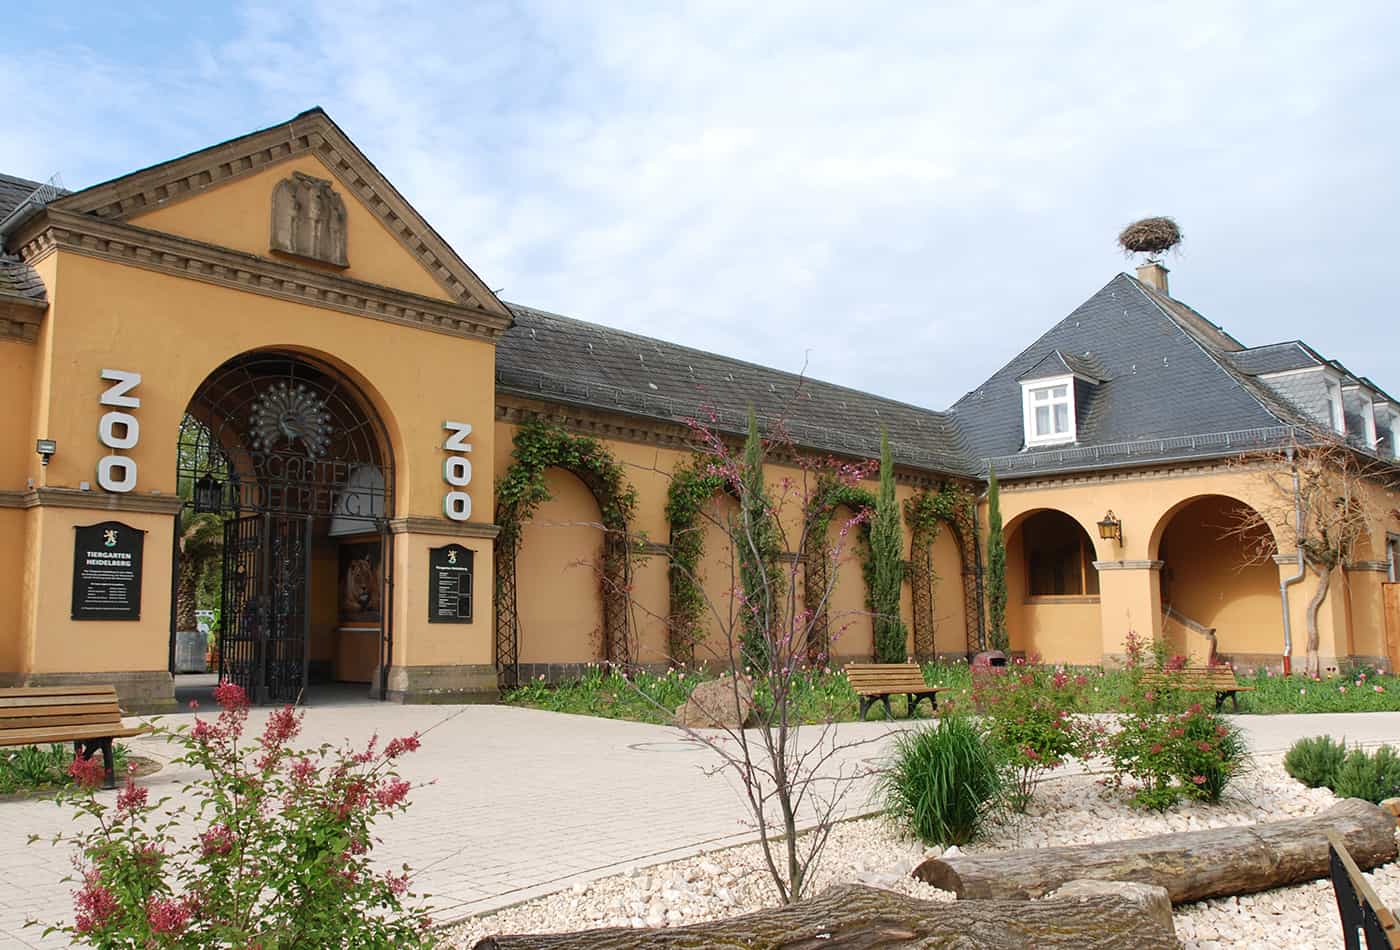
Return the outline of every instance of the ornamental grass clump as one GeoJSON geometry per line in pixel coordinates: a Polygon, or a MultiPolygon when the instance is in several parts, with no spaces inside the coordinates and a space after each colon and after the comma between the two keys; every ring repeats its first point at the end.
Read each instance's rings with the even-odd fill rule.
{"type": "Polygon", "coordinates": [[[175,761],[203,773],[184,788],[193,804],[169,807],[169,799],[148,800],[148,791],[129,778],[113,802],[95,794],[103,776],[100,761],[76,759],[70,769],[81,790],[64,799],[85,819],[74,823],[81,830],[59,837],[78,846],[74,923],[50,928],[79,944],[97,947],[181,948],[428,947],[428,919],[408,891],[409,869],[378,871],[371,865],[372,827],[379,818],[406,810],[410,784],[395,773],[396,759],[420,746],[416,734],[361,748],[295,750],[289,745],[301,730],[302,716],[288,707],[272,713],[256,743],[242,743],[248,712],[247,694],[235,684],[221,684],[214,693],[222,712],[213,720],[197,718],[192,727],[156,730],[184,749],[175,761]]]}
{"type": "Polygon", "coordinates": [[[1007,800],[1016,811],[1024,812],[1034,794],[1035,788],[1048,772],[1063,765],[1068,758],[1086,759],[1095,753],[1097,732],[1087,721],[1077,715],[1088,678],[1058,669],[1051,670],[1019,661],[1011,667],[978,666],[972,672],[974,706],[986,716],[988,736],[1006,758],[1013,780],[1007,800]]]}
{"type": "Polygon", "coordinates": [[[930,725],[902,733],[895,742],[893,762],[881,778],[878,792],[887,816],[927,845],[962,845],[975,838],[994,811],[1004,789],[1003,763],[996,748],[969,717],[949,714],[930,725]]]}
{"type": "Polygon", "coordinates": [[[1400,797],[1400,756],[1393,747],[1384,744],[1371,753],[1356,747],[1348,755],[1337,773],[1333,790],[1339,798],[1359,798],[1376,804],[1388,798],[1400,797]]]}
{"type": "Polygon", "coordinates": [[[1284,757],[1283,764],[1288,774],[1310,788],[1325,787],[1331,789],[1335,788],[1337,777],[1347,757],[1346,743],[1332,739],[1329,735],[1298,739],[1290,748],[1284,757]]]}

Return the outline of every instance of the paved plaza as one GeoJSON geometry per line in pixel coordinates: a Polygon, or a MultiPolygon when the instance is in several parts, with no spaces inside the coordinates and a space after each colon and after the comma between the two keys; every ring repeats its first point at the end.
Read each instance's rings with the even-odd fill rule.
{"type": "MultiPolygon", "coordinates": [[[[638,865],[659,862],[749,839],[753,836],[731,776],[708,773],[714,756],[670,728],[498,706],[402,706],[357,700],[324,702],[307,708],[302,745],[424,732],[423,750],[402,760],[404,776],[415,782],[437,782],[415,790],[408,814],[382,824],[380,856],[387,866],[407,862],[417,871],[416,889],[432,894],[435,919],[446,920],[503,906],[638,865]]],[[[62,947],[66,942],[23,927],[25,919],[64,920],[71,914],[70,886],[61,881],[71,869],[69,851],[42,843],[26,847],[28,835],[51,836],[69,824],[69,814],[46,800],[0,801],[0,871],[8,896],[0,910],[0,946],[62,947]]],[[[1298,736],[1327,733],[1367,744],[1400,738],[1400,713],[1239,717],[1257,754],[1280,753],[1298,736]]],[[[874,722],[839,726],[842,741],[871,740],[846,756],[846,767],[875,760],[888,736],[902,726],[874,722]]],[[[155,797],[175,793],[189,770],[171,764],[143,781],[155,797]]],[[[173,752],[160,739],[142,738],[129,743],[134,753],[167,761],[173,752]]],[[[847,796],[848,815],[870,810],[867,786],[847,796]]],[[[253,711],[249,731],[260,728],[266,710],[253,711]]]]}

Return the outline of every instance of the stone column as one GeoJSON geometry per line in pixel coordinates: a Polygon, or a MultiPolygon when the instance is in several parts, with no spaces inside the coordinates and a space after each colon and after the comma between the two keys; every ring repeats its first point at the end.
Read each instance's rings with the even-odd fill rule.
{"type": "Polygon", "coordinates": [[[1116,560],[1092,562],[1099,573],[1102,649],[1102,662],[1107,667],[1122,667],[1126,656],[1126,636],[1131,631],[1148,642],[1154,642],[1162,636],[1162,614],[1160,572],[1164,562],[1160,560],[1116,560]]]}

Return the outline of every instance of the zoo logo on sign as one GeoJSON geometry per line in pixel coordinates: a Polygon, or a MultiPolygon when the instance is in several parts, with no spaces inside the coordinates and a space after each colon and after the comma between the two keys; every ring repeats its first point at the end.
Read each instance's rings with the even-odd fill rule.
{"type": "MultiPolygon", "coordinates": [[[[456,521],[469,521],[471,516],[471,497],[464,489],[470,484],[472,476],[472,462],[462,454],[452,454],[444,461],[443,474],[444,480],[450,489],[444,496],[444,514],[450,519],[456,521]]],[[[444,421],[444,429],[450,434],[442,446],[448,453],[471,453],[472,447],[467,440],[473,430],[471,424],[451,421],[444,421]]]]}
{"type": "MultiPolygon", "coordinates": [[[[140,430],[138,421],[132,413],[115,410],[140,408],[140,398],[129,394],[142,380],[141,374],[121,370],[103,369],[100,374],[101,379],[115,383],[102,393],[99,404],[115,408],[105,413],[100,419],[98,436],[102,445],[113,450],[131,450],[138,444],[140,430]]],[[[107,492],[126,493],[135,489],[137,477],[137,464],[133,458],[109,453],[100,459],[97,468],[97,483],[107,492]]]]}

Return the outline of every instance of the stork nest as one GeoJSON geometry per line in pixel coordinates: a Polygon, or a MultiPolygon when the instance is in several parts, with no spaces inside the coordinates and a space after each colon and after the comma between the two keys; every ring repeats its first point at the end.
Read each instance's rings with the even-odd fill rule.
{"type": "Polygon", "coordinates": [[[1141,253],[1155,256],[1175,247],[1182,242],[1183,236],[1179,227],[1171,217],[1149,217],[1132,223],[1123,229],[1118,238],[1118,242],[1126,254],[1141,253]]]}

